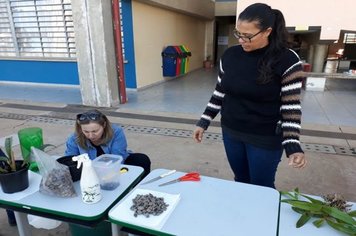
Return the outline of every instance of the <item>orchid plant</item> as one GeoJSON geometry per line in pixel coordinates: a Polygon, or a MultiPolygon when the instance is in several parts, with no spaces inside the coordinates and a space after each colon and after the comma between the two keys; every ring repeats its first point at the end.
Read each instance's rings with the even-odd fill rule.
{"type": "Polygon", "coordinates": [[[345,233],[345,234],[355,236],[356,234],[356,220],[354,219],[356,216],[356,210],[351,212],[351,205],[345,201],[341,195],[337,194],[330,194],[323,197],[324,201],[316,199],[306,195],[299,193],[298,187],[292,192],[282,192],[280,193],[287,198],[280,201],[291,205],[293,210],[301,215],[299,219],[296,223],[296,227],[299,228],[306,224],[310,219],[313,219],[313,225],[318,228],[322,226],[326,222],[329,226],[338,231],[345,233]]]}

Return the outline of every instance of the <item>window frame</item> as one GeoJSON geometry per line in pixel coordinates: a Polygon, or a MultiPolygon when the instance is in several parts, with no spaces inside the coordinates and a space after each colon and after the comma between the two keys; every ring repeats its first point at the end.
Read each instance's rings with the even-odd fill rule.
{"type": "Polygon", "coordinates": [[[37,60],[74,61],[77,59],[76,54],[76,49],[74,29],[71,0],[0,0],[0,58],[10,60],[37,60]]]}

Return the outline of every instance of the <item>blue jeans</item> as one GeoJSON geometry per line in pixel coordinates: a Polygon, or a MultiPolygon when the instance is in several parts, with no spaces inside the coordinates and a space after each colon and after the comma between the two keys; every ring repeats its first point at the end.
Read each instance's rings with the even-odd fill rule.
{"type": "Polygon", "coordinates": [[[257,147],[247,143],[245,143],[235,139],[234,137],[226,132],[223,132],[223,138],[226,154],[230,165],[235,176],[235,181],[240,182],[263,186],[275,188],[274,182],[275,180],[275,176],[279,162],[280,162],[283,150],[281,149],[275,150],[271,150],[257,147]]]}

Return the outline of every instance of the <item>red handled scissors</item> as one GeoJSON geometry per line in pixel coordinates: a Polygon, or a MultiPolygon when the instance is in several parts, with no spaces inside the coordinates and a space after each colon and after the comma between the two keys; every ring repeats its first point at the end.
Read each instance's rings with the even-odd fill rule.
{"type": "Polygon", "coordinates": [[[159,185],[159,186],[163,186],[179,182],[184,181],[200,181],[200,174],[196,172],[192,172],[185,174],[186,175],[180,177],[176,179],[159,185]]]}

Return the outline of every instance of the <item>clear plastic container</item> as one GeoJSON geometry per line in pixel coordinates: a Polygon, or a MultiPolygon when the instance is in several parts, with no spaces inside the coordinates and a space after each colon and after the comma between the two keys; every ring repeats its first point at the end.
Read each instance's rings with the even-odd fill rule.
{"type": "Polygon", "coordinates": [[[106,190],[113,190],[119,186],[120,184],[120,173],[121,163],[123,159],[122,156],[118,155],[107,154],[103,154],[92,161],[92,165],[96,172],[99,178],[100,184],[101,189],[106,190]]]}

